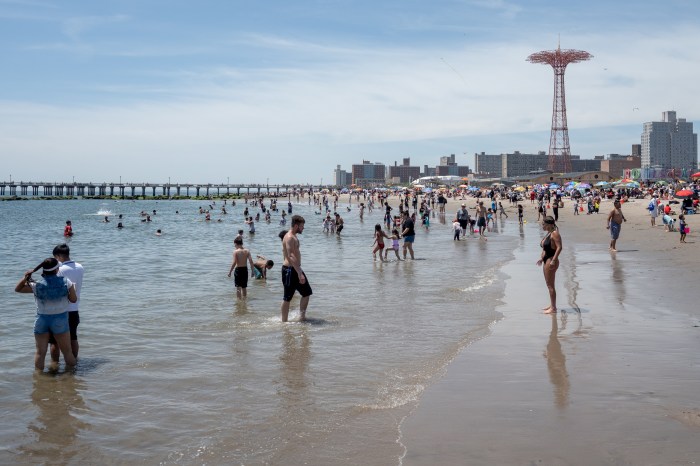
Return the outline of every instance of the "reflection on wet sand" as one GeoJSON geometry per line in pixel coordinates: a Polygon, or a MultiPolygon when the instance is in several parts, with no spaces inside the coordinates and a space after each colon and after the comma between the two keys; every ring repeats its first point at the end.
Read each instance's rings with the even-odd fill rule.
{"type": "MultiPolygon", "coordinates": [[[[552,314],[551,317],[552,326],[548,343],[544,355],[546,359],[550,380],[553,386],[555,406],[559,408],[566,408],[569,403],[569,395],[570,387],[569,378],[565,363],[565,359],[558,336],[558,322],[556,314],[552,314]]],[[[563,325],[565,324],[566,314],[562,312],[563,325]]]]}
{"type": "Polygon", "coordinates": [[[623,263],[617,259],[616,254],[611,254],[611,261],[612,271],[611,275],[613,283],[617,291],[616,296],[620,305],[624,305],[626,298],[626,290],[624,276],[623,263]]]}
{"type": "Polygon", "coordinates": [[[280,393],[285,403],[285,414],[293,414],[294,410],[300,408],[303,402],[308,395],[308,383],[306,378],[310,357],[310,340],[308,334],[309,329],[305,325],[301,325],[296,328],[285,327],[284,330],[282,353],[280,357],[281,364],[281,374],[283,387],[280,388],[280,393]]]}
{"type": "Polygon", "coordinates": [[[73,413],[87,410],[81,392],[87,390],[86,384],[78,377],[70,374],[53,374],[36,372],[33,377],[32,402],[38,413],[36,419],[30,422],[27,430],[33,434],[32,440],[19,448],[23,455],[39,459],[45,464],[68,464],[80,450],[75,444],[80,431],[85,429],[89,426],[73,413]]]}
{"type": "Polygon", "coordinates": [[[568,293],[568,305],[580,313],[580,310],[577,304],[577,298],[580,287],[579,280],[577,276],[577,256],[575,248],[572,248],[568,259],[566,263],[566,286],[568,293]]]}

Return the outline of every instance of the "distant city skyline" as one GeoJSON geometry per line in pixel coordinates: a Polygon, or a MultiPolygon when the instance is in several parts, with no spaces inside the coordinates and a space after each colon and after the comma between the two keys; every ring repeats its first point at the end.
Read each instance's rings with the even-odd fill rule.
{"type": "Polygon", "coordinates": [[[629,153],[631,144],[640,143],[644,122],[657,121],[662,111],[673,110],[692,123],[700,116],[700,100],[695,85],[700,69],[696,44],[700,42],[700,3],[680,0],[624,2],[593,1],[579,2],[480,0],[420,2],[392,1],[316,2],[267,2],[213,1],[201,4],[124,0],[119,2],[0,0],[0,48],[3,54],[0,93],[0,179],[108,181],[140,181],[269,183],[327,182],[336,164],[348,167],[360,159],[398,161],[408,156],[415,165],[433,164],[438,157],[455,153],[458,164],[474,167],[473,153],[539,152],[548,150],[552,108],[551,70],[525,61],[531,53],[556,48],[559,34],[562,48],[585,49],[596,59],[567,71],[566,90],[571,152],[585,158],[611,153],[629,153]]]}

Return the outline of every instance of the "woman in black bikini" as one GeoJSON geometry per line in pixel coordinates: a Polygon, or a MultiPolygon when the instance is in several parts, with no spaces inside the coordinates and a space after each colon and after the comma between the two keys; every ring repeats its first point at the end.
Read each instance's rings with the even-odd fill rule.
{"type": "Polygon", "coordinates": [[[559,264],[559,256],[562,250],[562,240],[553,217],[549,216],[544,218],[542,225],[543,229],[549,233],[541,240],[542,253],[541,258],[537,261],[537,265],[543,265],[543,271],[550,298],[550,306],[543,309],[545,314],[553,314],[557,312],[556,301],[555,277],[559,264]]]}

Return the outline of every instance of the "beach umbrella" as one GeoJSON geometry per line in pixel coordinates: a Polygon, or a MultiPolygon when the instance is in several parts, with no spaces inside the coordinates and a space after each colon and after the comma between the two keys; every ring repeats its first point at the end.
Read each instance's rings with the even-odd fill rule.
{"type": "Polygon", "coordinates": [[[691,178],[696,178],[700,177],[700,172],[697,172],[693,174],[692,173],[691,178]]]}
{"type": "Polygon", "coordinates": [[[618,184],[617,186],[619,187],[630,188],[639,188],[640,186],[641,185],[637,182],[635,181],[629,181],[627,182],[618,184]]]}
{"type": "Polygon", "coordinates": [[[666,185],[670,184],[666,181],[664,180],[660,180],[656,182],[656,184],[660,185],[664,186],[662,185],[666,185]]]}
{"type": "Polygon", "coordinates": [[[581,183],[577,185],[577,188],[582,189],[590,189],[591,187],[591,185],[587,183],[581,183]]]}
{"type": "Polygon", "coordinates": [[[468,188],[468,185],[467,185],[461,184],[463,185],[459,185],[460,188],[468,188]]]}
{"type": "Polygon", "coordinates": [[[596,182],[595,186],[604,187],[604,186],[608,186],[610,183],[605,181],[601,181],[597,183],[596,182]]]}
{"type": "Polygon", "coordinates": [[[434,190],[431,188],[426,188],[422,190],[426,193],[430,193],[434,190]]]}
{"type": "Polygon", "coordinates": [[[527,189],[521,186],[519,186],[514,189],[515,191],[522,192],[526,190],[527,189]]]}
{"type": "Polygon", "coordinates": [[[680,190],[675,193],[675,197],[680,198],[684,198],[692,196],[694,193],[694,191],[687,189],[682,189],[684,190],[680,190]]]}

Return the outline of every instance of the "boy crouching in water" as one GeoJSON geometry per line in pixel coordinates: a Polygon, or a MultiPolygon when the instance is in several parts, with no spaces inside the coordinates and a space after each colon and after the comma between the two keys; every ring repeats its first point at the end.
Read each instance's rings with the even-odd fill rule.
{"type": "Polygon", "coordinates": [[[233,261],[227,277],[231,277],[232,271],[234,275],[234,284],[236,288],[236,294],[238,299],[246,298],[247,295],[248,271],[247,263],[249,263],[251,268],[251,277],[254,277],[254,272],[255,268],[249,251],[243,247],[243,240],[237,237],[234,241],[235,248],[233,254],[233,261]]]}

